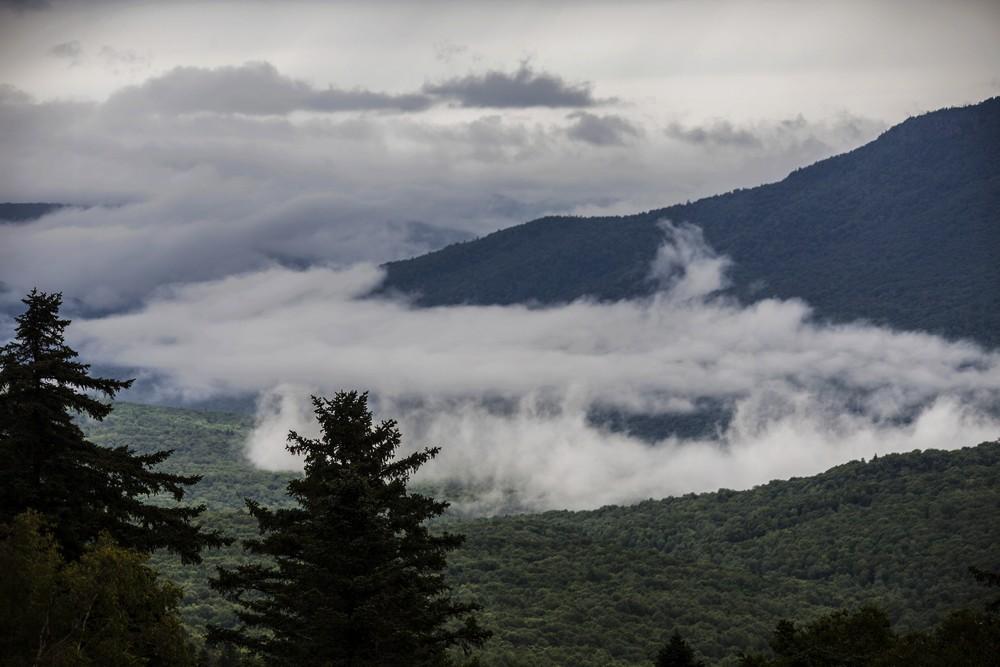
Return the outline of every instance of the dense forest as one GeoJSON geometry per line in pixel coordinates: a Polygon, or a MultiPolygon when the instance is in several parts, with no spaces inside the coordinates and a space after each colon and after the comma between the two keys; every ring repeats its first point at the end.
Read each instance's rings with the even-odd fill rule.
{"type": "MultiPolygon", "coordinates": [[[[877,603],[900,631],[921,630],[940,622],[954,609],[978,605],[988,597],[968,573],[968,566],[997,569],[1000,561],[995,545],[1000,543],[1000,443],[985,443],[954,451],[924,451],[848,463],[813,477],[773,482],[748,491],[721,491],[583,512],[551,512],[492,518],[444,517],[434,525],[466,534],[467,542],[450,557],[449,576],[457,590],[483,604],[483,623],[496,634],[478,655],[483,665],[646,665],[670,632],[677,629],[709,663],[734,664],[739,651],[765,651],[770,630],[783,618],[811,620],[838,609],[877,603]]],[[[244,496],[274,506],[288,505],[283,486],[296,475],[261,472],[243,460],[242,445],[253,424],[250,417],[119,403],[105,421],[84,424],[92,441],[109,446],[128,444],[142,451],[174,449],[165,470],[198,470],[205,477],[191,489],[191,501],[207,503],[206,522],[242,539],[255,533],[253,522],[241,508],[244,496]]],[[[240,560],[238,547],[204,552],[204,564],[193,569],[164,554],[153,559],[160,571],[184,586],[183,617],[197,635],[210,623],[231,623],[232,609],[207,586],[215,566],[240,560]]],[[[461,489],[423,489],[444,497],[461,489]]]]}
{"type": "Polygon", "coordinates": [[[906,330],[924,330],[954,338],[968,338],[990,347],[1000,347],[1000,223],[1000,97],[973,106],[940,110],[906,120],[863,147],[795,171],[782,181],[630,216],[593,218],[548,217],[497,232],[474,241],[457,244],[417,258],[386,264],[387,279],[381,291],[410,293],[421,305],[458,304],[560,303],[587,296],[607,301],[647,295],[655,288],[648,269],[664,236],[657,224],[662,220],[698,224],[712,248],[733,259],[731,294],[747,302],[768,297],[805,299],[822,318],[838,321],[866,320],[906,330]]]}

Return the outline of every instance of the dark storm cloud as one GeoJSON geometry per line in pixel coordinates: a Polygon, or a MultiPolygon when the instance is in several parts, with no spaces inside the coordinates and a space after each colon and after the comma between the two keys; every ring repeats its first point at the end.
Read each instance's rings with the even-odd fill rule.
{"type": "Polygon", "coordinates": [[[666,128],[665,132],[668,137],[696,145],[711,145],[745,147],[758,147],[762,144],[760,138],[749,130],[737,128],[727,121],[717,121],[710,125],[686,128],[677,123],[672,123],[666,128]]]}
{"type": "Polygon", "coordinates": [[[545,72],[536,72],[527,62],[523,62],[517,70],[511,73],[495,70],[455,78],[436,84],[426,84],[423,89],[425,93],[451,99],[460,106],[482,108],[518,108],[541,107],[556,108],[591,107],[610,100],[599,100],[594,98],[589,83],[571,84],[558,75],[545,72]]]}
{"type": "Polygon", "coordinates": [[[568,117],[574,119],[574,123],[567,128],[567,133],[570,138],[597,146],[621,146],[641,136],[641,130],[627,119],[617,115],[598,115],[583,111],[571,113],[568,117]]]}
{"type": "Polygon", "coordinates": [[[115,94],[109,101],[112,105],[126,107],[146,107],[165,113],[215,112],[254,115],[279,115],[301,110],[326,112],[371,110],[412,112],[427,109],[434,100],[421,93],[391,94],[359,89],[316,88],[306,82],[283,76],[272,64],[259,62],[212,69],[192,67],[178,67],[139,86],[130,87],[115,94]]]}

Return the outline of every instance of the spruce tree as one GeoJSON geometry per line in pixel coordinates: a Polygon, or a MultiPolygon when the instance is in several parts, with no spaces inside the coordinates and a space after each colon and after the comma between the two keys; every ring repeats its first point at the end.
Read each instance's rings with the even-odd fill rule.
{"type": "Polygon", "coordinates": [[[478,607],[452,599],[444,577],[447,553],[462,544],[461,535],[428,531],[427,520],[442,515],[448,504],[407,490],[409,476],[439,451],[433,447],[396,459],[402,436],[393,420],[374,424],[365,393],[339,392],[331,399],[313,397],[314,411],[322,432],[317,440],[290,432],[287,450],[305,458],[305,475],[288,483],[288,491],[296,507],[272,510],[248,500],[249,511],[257,521],[261,537],[243,543],[255,561],[229,570],[220,568],[213,586],[239,605],[240,626],[234,630],[211,628],[209,638],[215,641],[229,641],[258,652],[272,665],[408,666],[445,664],[447,649],[457,646],[467,650],[482,644],[488,635],[471,615],[478,607]]]}
{"type": "Polygon", "coordinates": [[[655,667],[703,667],[703,662],[696,660],[694,651],[690,645],[682,638],[678,631],[675,630],[668,642],[659,650],[655,662],[655,667]]]}
{"type": "Polygon", "coordinates": [[[88,365],[77,361],[78,354],[64,343],[64,332],[70,321],[59,317],[62,296],[33,290],[23,301],[27,310],[18,317],[14,340],[0,348],[0,523],[7,523],[25,510],[33,510],[48,518],[64,554],[72,560],[80,557],[87,546],[105,531],[123,547],[148,552],[163,547],[180,555],[185,562],[199,562],[201,548],[228,543],[216,532],[204,532],[191,522],[205,507],[151,505],[143,500],[155,494],[168,494],[178,501],[183,498],[186,486],[199,482],[200,476],[173,475],[155,470],[171,453],[167,451],[139,455],[127,447],[105,448],[88,441],[74,418],[80,414],[100,421],[110,413],[112,406],[99,398],[111,399],[133,381],[90,377],[88,365]]]}

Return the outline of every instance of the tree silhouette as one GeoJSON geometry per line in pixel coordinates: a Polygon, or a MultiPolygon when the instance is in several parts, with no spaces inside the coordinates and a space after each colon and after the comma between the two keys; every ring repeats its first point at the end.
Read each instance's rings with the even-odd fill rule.
{"type": "Polygon", "coordinates": [[[191,522],[205,507],[169,507],[145,503],[143,498],[166,493],[181,501],[187,485],[196,483],[201,477],[175,475],[156,471],[154,467],[169,457],[169,450],[139,456],[127,447],[105,448],[88,441],[73,417],[81,415],[101,421],[113,408],[96,397],[110,399],[133,382],[89,376],[89,365],[77,361],[78,354],[64,343],[64,332],[70,321],[59,317],[62,296],[33,290],[23,301],[27,308],[18,318],[14,340],[0,348],[0,523],[7,523],[29,508],[47,517],[66,558],[75,559],[105,530],[120,546],[146,552],[163,547],[179,554],[185,562],[199,562],[201,548],[229,543],[216,532],[204,532],[191,522]]]}

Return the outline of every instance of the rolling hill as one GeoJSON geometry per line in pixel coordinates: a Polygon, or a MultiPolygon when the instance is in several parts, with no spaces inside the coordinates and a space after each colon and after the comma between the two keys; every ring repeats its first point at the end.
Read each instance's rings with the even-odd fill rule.
{"type": "MultiPolygon", "coordinates": [[[[480,656],[482,666],[530,665],[645,666],[658,645],[677,627],[710,663],[730,664],[737,651],[761,649],[773,623],[782,618],[810,619],[833,609],[870,602],[884,607],[901,629],[921,629],[936,623],[951,609],[980,605],[985,596],[967,574],[968,565],[999,569],[1000,441],[953,451],[923,451],[847,463],[816,476],[774,482],[741,492],[726,490],[580,512],[561,511],[492,518],[445,518],[447,528],[467,534],[467,542],[451,559],[450,578],[461,594],[484,604],[483,619],[496,634],[480,656]]],[[[141,451],[175,449],[167,468],[204,475],[191,497],[210,506],[205,521],[243,538],[256,532],[242,507],[244,496],[271,505],[284,503],[283,486],[291,476],[254,470],[242,457],[242,444],[253,423],[249,417],[119,403],[106,422],[83,424],[93,441],[105,445],[130,445],[141,451]]],[[[184,618],[198,632],[207,622],[227,623],[232,610],[206,584],[214,566],[240,559],[237,549],[208,553],[204,565],[195,569],[165,555],[156,556],[157,567],[185,587],[184,618]]]]}
{"type": "Polygon", "coordinates": [[[1000,97],[973,106],[944,109],[908,119],[865,146],[796,171],[779,182],[624,217],[546,217],[415,258],[386,264],[387,278],[379,293],[399,292],[412,295],[418,305],[539,303],[558,304],[586,296],[606,301],[640,297],[654,290],[648,268],[662,239],[658,221],[689,222],[701,227],[710,246],[733,259],[731,293],[746,302],[766,297],[802,298],[815,307],[819,317],[834,321],[865,320],[910,330],[924,330],[954,338],[971,339],[991,348],[1000,347],[1000,97]]]}

